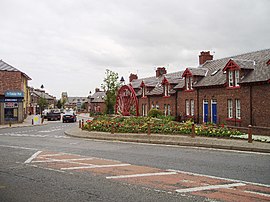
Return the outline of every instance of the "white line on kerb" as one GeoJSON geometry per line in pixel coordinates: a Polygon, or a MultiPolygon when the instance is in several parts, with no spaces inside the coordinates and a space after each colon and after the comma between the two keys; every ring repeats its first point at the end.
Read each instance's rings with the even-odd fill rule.
{"type": "Polygon", "coordinates": [[[31,163],[31,161],[39,155],[42,151],[38,151],[35,153],[28,159],[24,162],[25,164],[30,163],[31,163]]]}
{"type": "Polygon", "coordinates": [[[19,149],[32,150],[39,150],[35,148],[30,148],[17,146],[5,145],[0,145],[0,147],[4,147],[11,148],[19,149]]]}
{"type": "Polygon", "coordinates": [[[157,173],[149,173],[137,174],[129,175],[113,176],[109,176],[105,178],[107,179],[114,179],[129,178],[141,177],[154,176],[169,175],[173,175],[178,173],[175,172],[161,172],[157,173]]]}
{"type": "Polygon", "coordinates": [[[223,188],[227,188],[240,186],[244,186],[247,184],[241,183],[235,183],[231,184],[227,184],[219,185],[214,185],[199,187],[190,188],[184,189],[180,189],[176,190],[176,192],[181,193],[194,192],[199,191],[210,190],[223,188]]]}
{"type": "Polygon", "coordinates": [[[128,166],[131,164],[114,164],[112,165],[97,165],[87,166],[75,167],[61,168],[61,170],[75,170],[79,169],[94,168],[102,168],[115,167],[128,166]]]}

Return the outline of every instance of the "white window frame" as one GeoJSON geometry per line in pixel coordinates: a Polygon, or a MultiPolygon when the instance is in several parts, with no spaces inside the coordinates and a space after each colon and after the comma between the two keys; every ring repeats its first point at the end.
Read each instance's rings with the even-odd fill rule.
{"type": "Polygon", "coordinates": [[[240,77],[240,73],[239,70],[235,70],[234,75],[235,73],[235,86],[239,86],[240,77]]]}
{"type": "Polygon", "coordinates": [[[232,99],[228,99],[227,101],[228,109],[228,118],[233,118],[233,103],[232,99]]]}
{"type": "Polygon", "coordinates": [[[235,102],[236,106],[236,119],[241,119],[241,104],[239,99],[237,99],[235,100],[236,104],[235,102]]]}
{"type": "Polygon", "coordinates": [[[192,98],[190,101],[190,110],[191,114],[190,112],[191,116],[194,116],[194,101],[192,98]]]}
{"type": "Polygon", "coordinates": [[[145,97],[145,86],[143,86],[142,89],[142,97],[145,97]]]}
{"type": "Polygon", "coordinates": [[[229,87],[233,87],[233,71],[229,70],[228,73],[228,75],[229,87]]]}
{"type": "Polygon", "coordinates": [[[189,85],[191,91],[193,88],[192,84],[193,80],[193,79],[190,75],[189,80],[189,85]]]}
{"type": "Polygon", "coordinates": [[[145,105],[143,103],[142,106],[142,116],[145,116],[145,107],[144,109],[145,105]]]}
{"type": "Polygon", "coordinates": [[[186,111],[186,115],[189,116],[190,114],[190,105],[189,100],[186,100],[185,103],[186,111]]]}
{"type": "Polygon", "coordinates": [[[165,84],[164,87],[164,96],[168,96],[169,87],[168,84],[165,84]]]}
{"type": "Polygon", "coordinates": [[[189,90],[189,77],[187,77],[185,78],[186,86],[186,90],[189,90]]]}

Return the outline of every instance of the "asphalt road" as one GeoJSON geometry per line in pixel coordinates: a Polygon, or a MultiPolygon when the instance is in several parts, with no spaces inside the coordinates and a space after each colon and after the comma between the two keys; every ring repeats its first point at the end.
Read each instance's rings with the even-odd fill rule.
{"type": "MultiPolygon", "coordinates": [[[[101,161],[105,159],[119,161],[123,164],[130,164],[135,165],[140,169],[152,168],[166,170],[177,170],[223,178],[270,185],[270,155],[268,154],[214,150],[205,149],[154,145],[98,141],[67,137],[64,135],[64,131],[71,127],[77,127],[77,123],[68,123],[54,122],[43,126],[1,129],[0,130],[0,201],[210,201],[201,195],[181,194],[154,186],[140,182],[132,183],[125,181],[113,180],[109,180],[98,172],[102,171],[102,167],[93,172],[73,170],[64,171],[63,168],[58,168],[56,163],[52,165],[49,164],[25,163],[32,155],[38,152],[51,152],[56,156],[63,153],[80,157],[94,157],[101,161]]],[[[268,198],[267,190],[264,195],[268,198]]],[[[116,172],[118,168],[110,171],[116,172]]]]}

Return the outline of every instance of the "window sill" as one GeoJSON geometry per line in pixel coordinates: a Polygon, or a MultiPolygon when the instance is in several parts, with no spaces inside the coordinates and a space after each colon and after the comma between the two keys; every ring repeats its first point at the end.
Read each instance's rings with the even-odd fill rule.
{"type": "Polygon", "coordinates": [[[186,90],[183,92],[194,92],[194,89],[190,90],[186,90]]]}
{"type": "Polygon", "coordinates": [[[143,96],[143,97],[140,98],[142,99],[147,99],[147,96],[143,96]]]}
{"type": "Polygon", "coordinates": [[[228,90],[240,89],[240,86],[232,86],[230,87],[225,88],[228,90]]]}
{"type": "Polygon", "coordinates": [[[227,118],[226,121],[231,122],[242,122],[242,120],[240,119],[231,118],[227,118]]]}

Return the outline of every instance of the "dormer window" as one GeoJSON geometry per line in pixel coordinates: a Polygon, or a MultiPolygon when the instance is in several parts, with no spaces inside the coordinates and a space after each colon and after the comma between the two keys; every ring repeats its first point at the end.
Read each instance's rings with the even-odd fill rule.
{"type": "Polygon", "coordinates": [[[142,90],[142,95],[141,93],[143,99],[144,98],[146,97],[146,87],[143,81],[142,81],[140,86],[142,90]]]}
{"type": "Polygon", "coordinates": [[[170,84],[166,78],[165,76],[162,82],[164,92],[164,96],[167,97],[169,96],[169,88],[170,84]]]}
{"type": "Polygon", "coordinates": [[[192,76],[187,77],[185,79],[186,83],[185,87],[186,85],[186,90],[192,90],[193,88],[192,83],[193,81],[192,76]]]}
{"type": "Polygon", "coordinates": [[[183,77],[185,78],[185,87],[186,91],[192,91],[193,89],[193,76],[191,72],[187,67],[182,76],[183,77]]]}
{"type": "Polygon", "coordinates": [[[226,72],[227,77],[227,81],[228,87],[232,88],[237,87],[239,87],[240,77],[240,66],[237,64],[231,59],[226,65],[223,69],[224,74],[226,72]]]}

